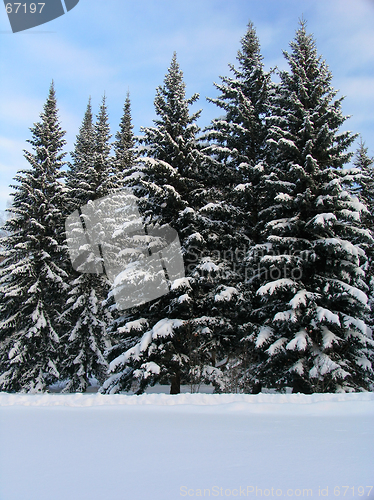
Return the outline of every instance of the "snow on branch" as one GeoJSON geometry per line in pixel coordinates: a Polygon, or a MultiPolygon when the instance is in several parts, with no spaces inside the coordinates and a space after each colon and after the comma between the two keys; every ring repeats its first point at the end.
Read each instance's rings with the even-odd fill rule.
{"type": "Polygon", "coordinates": [[[297,283],[294,281],[290,279],[286,278],[282,278],[268,283],[260,287],[257,291],[257,295],[263,296],[266,295],[272,295],[274,292],[285,289],[291,289],[292,291],[296,291],[297,287],[297,283]]]}

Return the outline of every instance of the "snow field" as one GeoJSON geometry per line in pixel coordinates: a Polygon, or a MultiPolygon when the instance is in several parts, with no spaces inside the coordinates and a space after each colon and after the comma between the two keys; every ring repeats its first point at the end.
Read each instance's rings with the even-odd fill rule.
{"type": "Polygon", "coordinates": [[[63,395],[56,394],[32,395],[13,395],[2,393],[0,399],[0,500],[172,500],[197,497],[289,497],[370,498],[370,486],[374,486],[374,394],[270,394],[248,395],[183,394],[172,396],[164,394],[148,394],[140,396],[87,394],[63,395]]]}

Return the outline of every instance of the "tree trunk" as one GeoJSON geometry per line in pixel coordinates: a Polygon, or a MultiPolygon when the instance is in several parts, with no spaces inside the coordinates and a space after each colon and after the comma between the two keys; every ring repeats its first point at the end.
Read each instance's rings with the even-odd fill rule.
{"type": "Polygon", "coordinates": [[[171,380],[170,394],[179,394],[180,392],[180,373],[178,370],[178,372],[174,374],[171,380]]]}
{"type": "Polygon", "coordinates": [[[262,385],[261,382],[257,382],[252,386],[252,390],[251,394],[258,394],[260,393],[262,389],[262,385]]]}
{"type": "Polygon", "coordinates": [[[292,393],[312,394],[312,390],[310,384],[306,381],[301,378],[302,377],[295,376],[293,383],[292,393]]]}

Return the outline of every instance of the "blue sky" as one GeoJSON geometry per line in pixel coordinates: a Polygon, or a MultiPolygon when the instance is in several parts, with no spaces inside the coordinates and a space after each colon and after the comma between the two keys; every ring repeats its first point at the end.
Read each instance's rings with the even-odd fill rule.
{"type": "Polygon", "coordinates": [[[308,30],[315,35],[318,50],[328,64],[334,77],[333,84],[346,98],[343,105],[344,114],[352,115],[344,128],[361,134],[373,156],[374,149],[374,0],[136,0],[80,0],[79,4],[67,14],[49,23],[27,31],[15,34],[11,32],[5,9],[0,8],[0,210],[5,208],[10,191],[9,185],[17,171],[28,166],[21,150],[29,148],[30,127],[38,120],[52,79],[54,79],[62,127],[66,130],[67,152],[72,149],[89,97],[96,114],[104,92],[106,94],[112,134],[116,133],[128,88],[131,96],[134,132],[139,135],[141,126],[150,126],[155,117],[153,103],[156,88],[162,82],[175,50],[184,73],[188,96],[195,92],[200,93],[200,99],[195,107],[204,109],[199,123],[202,128],[222,113],[212,104],[207,103],[206,98],[218,95],[212,83],[219,80],[219,75],[229,75],[228,63],[236,63],[236,56],[249,19],[255,24],[260,41],[266,69],[276,66],[283,69],[287,66],[282,54],[282,48],[287,50],[298,26],[298,19],[303,15],[308,21],[308,30]]]}

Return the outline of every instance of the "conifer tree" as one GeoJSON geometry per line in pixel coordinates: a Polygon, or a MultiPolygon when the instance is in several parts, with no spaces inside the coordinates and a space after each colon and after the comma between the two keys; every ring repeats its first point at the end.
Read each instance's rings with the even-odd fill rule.
{"type": "Polygon", "coordinates": [[[251,260],[247,264],[260,267],[251,283],[255,291],[253,317],[258,326],[249,338],[259,357],[256,374],[265,385],[282,389],[291,385],[295,392],[330,392],[366,390],[373,375],[369,354],[373,342],[367,324],[368,301],[362,268],[366,258],[362,245],[371,238],[360,227],[360,213],[365,207],[344,188],[344,175],[342,168],[352,156],[347,150],[356,137],[349,132],[338,132],[345,119],[341,111],[341,99],[334,99],[337,93],[331,86],[332,75],[324,61],[318,55],[313,37],[307,34],[303,20],[291,47],[292,51],[284,54],[290,66],[290,72],[280,71],[280,83],[272,99],[268,140],[268,160],[271,172],[267,179],[268,195],[262,215],[265,229],[262,242],[252,249],[251,260]]]}
{"type": "Polygon", "coordinates": [[[25,151],[25,157],[30,165],[29,169],[19,171],[15,178],[17,184],[13,186],[14,192],[10,218],[4,226],[9,233],[3,240],[5,260],[0,264],[1,299],[0,348],[1,371],[0,382],[0,390],[12,392],[28,392],[32,393],[46,391],[49,385],[59,378],[61,342],[57,318],[66,296],[66,251],[63,238],[64,229],[63,208],[63,186],[61,182],[65,143],[64,134],[59,122],[54,87],[52,82],[40,121],[31,128],[32,138],[28,140],[32,147],[33,152],[25,151]]]}
{"type": "MultiPolygon", "coordinates": [[[[368,155],[368,150],[361,138],[354,160],[354,169],[348,170],[346,175],[349,179],[349,187],[352,193],[357,195],[367,209],[362,216],[363,231],[369,231],[372,237],[374,234],[374,158],[368,155]]],[[[369,289],[369,299],[371,311],[369,322],[372,330],[374,326],[374,254],[372,242],[369,238],[364,247],[368,260],[365,264],[366,282],[369,289]]]]}
{"type": "Polygon", "coordinates": [[[238,68],[229,65],[234,77],[221,77],[222,82],[214,85],[220,92],[220,97],[210,100],[225,112],[224,116],[213,120],[206,135],[210,142],[209,150],[219,166],[221,186],[225,199],[230,201],[235,210],[236,227],[232,229],[236,237],[231,244],[235,246],[234,263],[237,273],[232,273],[231,285],[240,289],[243,299],[236,321],[240,342],[236,344],[236,350],[230,354],[231,362],[226,365],[226,378],[236,377],[237,389],[245,391],[253,391],[254,380],[248,375],[251,371],[250,361],[253,355],[248,349],[245,339],[247,333],[253,329],[252,323],[248,321],[252,307],[250,291],[245,283],[252,275],[250,267],[244,265],[244,257],[250,247],[259,242],[262,229],[260,214],[263,208],[267,187],[266,182],[268,171],[265,155],[267,130],[266,118],[268,114],[269,96],[274,90],[274,85],[270,80],[270,75],[264,71],[259,41],[253,23],[249,22],[245,36],[241,39],[241,49],[237,54],[238,68]]]}
{"type": "MultiPolygon", "coordinates": [[[[130,188],[135,185],[140,174],[140,168],[137,162],[138,154],[135,147],[136,141],[133,132],[133,127],[132,123],[130,95],[128,91],[123,109],[123,113],[120,124],[113,143],[114,155],[113,161],[115,182],[118,189],[130,188]]],[[[108,328],[108,334],[110,338],[117,338],[116,334],[118,326],[126,322],[121,312],[119,311],[113,296],[113,286],[105,303],[112,315],[112,321],[108,328]]]]}
{"type": "Polygon", "coordinates": [[[116,133],[114,145],[114,151],[115,155],[114,160],[116,173],[119,177],[118,184],[127,184],[126,179],[132,174],[136,156],[134,151],[135,143],[135,137],[134,139],[131,111],[131,104],[129,92],[128,91],[123,110],[123,115],[119,127],[119,131],[116,133]]]}
{"type": "Polygon", "coordinates": [[[110,155],[111,151],[111,145],[110,140],[111,138],[109,120],[106,103],[106,99],[104,95],[96,121],[94,125],[94,142],[95,140],[94,155],[93,172],[95,191],[91,199],[95,199],[106,196],[118,188],[117,180],[110,155]]]}
{"type": "Polygon", "coordinates": [[[374,210],[374,158],[368,155],[368,150],[361,138],[354,160],[354,165],[358,172],[355,172],[353,192],[359,196],[361,200],[366,206],[368,211],[365,215],[365,223],[372,231],[374,227],[374,216],[372,215],[374,210]]]}
{"type": "Polygon", "coordinates": [[[263,196],[264,160],[265,141],[267,133],[265,118],[268,111],[268,99],[269,93],[273,86],[270,81],[270,75],[264,72],[259,41],[253,24],[249,22],[246,34],[241,41],[242,48],[238,52],[237,59],[240,67],[229,66],[235,77],[221,77],[222,83],[214,85],[222,94],[217,98],[209,100],[225,111],[225,116],[213,120],[207,136],[212,142],[210,149],[211,153],[226,166],[238,189],[230,194],[239,197],[237,203],[242,213],[242,222],[245,227],[249,237],[255,241],[257,237],[257,229],[258,213],[261,209],[261,200],[263,196]]]}
{"type": "MultiPolygon", "coordinates": [[[[103,353],[109,345],[106,330],[111,320],[111,315],[103,303],[107,296],[110,284],[105,274],[85,273],[84,264],[90,261],[95,269],[102,269],[102,256],[89,247],[83,261],[83,268],[76,267],[77,273],[71,268],[70,294],[60,321],[68,332],[64,338],[66,347],[63,365],[63,377],[69,380],[63,391],[67,392],[83,392],[87,389],[91,377],[95,377],[99,382],[103,381],[107,366],[103,353]]],[[[71,212],[77,214],[77,223],[74,229],[75,237],[70,234],[67,240],[68,244],[74,246],[75,238],[84,238],[88,228],[94,231],[98,229],[91,225],[102,224],[100,218],[93,214],[93,221],[84,216],[84,224],[82,224],[81,208],[93,201],[110,194],[115,188],[112,160],[110,156],[110,138],[108,118],[104,97],[95,125],[93,124],[91,106],[89,102],[75,145],[75,149],[71,156],[73,160],[68,173],[67,188],[71,212]]]]}
{"type": "Polygon", "coordinates": [[[87,180],[89,169],[93,167],[94,144],[95,144],[91,99],[90,97],[82,123],[77,136],[74,149],[71,153],[72,160],[69,164],[69,168],[66,175],[67,197],[67,216],[81,205],[84,205],[92,194],[88,194],[88,190],[90,189],[90,185],[87,180]]]}

